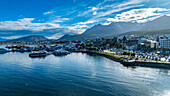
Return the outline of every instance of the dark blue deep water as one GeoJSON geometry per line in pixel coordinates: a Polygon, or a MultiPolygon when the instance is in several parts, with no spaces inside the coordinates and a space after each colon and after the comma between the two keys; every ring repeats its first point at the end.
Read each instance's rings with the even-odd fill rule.
{"type": "Polygon", "coordinates": [[[134,68],[129,67],[129,68],[125,67],[119,63],[105,58],[100,56],[92,56],[87,54],[77,53],[72,53],[66,56],[62,56],[58,57],[53,55],[50,55],[45,58],[29,58],[29,53],[14,53],[10,52],[12,53],[0,54],[0,96],[170,96],[170,70],[164,69],[146,68],[142,67],[134,68]]]}

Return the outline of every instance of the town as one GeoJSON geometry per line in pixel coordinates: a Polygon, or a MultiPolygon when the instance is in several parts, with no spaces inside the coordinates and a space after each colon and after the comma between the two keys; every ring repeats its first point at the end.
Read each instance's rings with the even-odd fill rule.
{"type": "MultiPolygon", "coordinates": [[[[84,51],[93,52],[98,52],[106,54],[110,54],[119,58],[124,58],[122,59],[128,62],[136,61],[149,62],[165,63],[169,63],[170,61],[169,55],[170,51],[170,39],[166,36],[138,36],[130,35],[128,36],[123,36],[107,38],[101,37],[97,37],[93,39],[83,40],[78,40],[70,41],[66,40],[62,41],[54,40],[49,41],[29,42],[16,42],[8,41],[1,42],[1,45],[6,45],[5,48],[7,49],[1,48],[0,51],[1,53],[5,51],[6,52],[11,52],[9,51],[16,52],[24,52],[39,51],[44,50],[49,52],[50,50],[50,53],[56,53],[55,50],[60,50],[58,49],[66,50],[72,52],[81,51],[86,52],[84,51]]],[[[45,57],[47,55],[46,53],[45,57]]]]}

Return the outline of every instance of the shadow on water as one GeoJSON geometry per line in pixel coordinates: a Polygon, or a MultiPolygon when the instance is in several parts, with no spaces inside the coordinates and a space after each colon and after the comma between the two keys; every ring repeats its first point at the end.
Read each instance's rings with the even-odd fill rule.
{"type": "Polygon", "coordinates": [[[29,58],[34,59],[44,59],[48,56],[38,57],[30,57],[29,55],[29,58]]]}
{"type": "Polygon", "coordinates": [[[1,55],[3,55],[9,52],[3,52],[1,53],[0,54],[1,55]]]}
{"type": "Polygon", "coordinates": [[[94,54],[86,53],[82,53],[84,54],[88,54],[90,56],[94,56],[92,57],[96,56],[94,57],[100,57],[98,55],[94,54]]]}
{"type": "Polygon", "coordinates": [[[65,57],[69,54],[60,55],[56,55],[52,54],[56,57],[65,57]]]}

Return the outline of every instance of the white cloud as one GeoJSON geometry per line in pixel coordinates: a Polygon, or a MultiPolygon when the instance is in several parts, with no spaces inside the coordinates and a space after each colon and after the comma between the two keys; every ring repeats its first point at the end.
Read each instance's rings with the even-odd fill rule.
{"type": "Polygon", "coordinates": [[[107,18],[106,20],[110,22],[111,20],[111,22],[115,20],[112,18],[107,18]]]}
{"type": "MultiPolygon", "coordinates": [[[[139,3],[146,1],[144,0],[132,0],[125,2],[119,4],[119,3],[114,4],[116,3],[110,4],[106,4],[103,6],[101,6],[102,4],[107,2],[108,1],[114,1],[112,0],[106,0],[102,3],[101,3],[95,7],[87,7],[90,8],[90,9],[81,14],[78,15],[81,16],[92,16],[89,14],[92,14],[93,15],[91,19],[88,21],[96,21],[100,22],[101,21],[106,20],[106,16],[108,16],[112,15],[117,12],[121,12],[121,11],[137,7],[141,7],[145,5],[139,3]]],[[[77,24],[81,24],[83,22],[79,23],[77,24]]],[[[85,22],[82,24],[86,24],[86,22],[85,22]]],[[[108,25],[108,22],[107,23],[108,25]]]]}
{"type": "Polygon", "coordinates": [[[90,10],[95,11],[99,9],[96,7],[92,7],[92,9],[90,10]]]}
{"type": "Polygon", "coordinates": [[[53,35],[46,38],[50,39],[54,39],[59,38],[63,36],[63,33],[55,33],[57,34],[53,34],[53,35]]]}
{"type": "Polygon", "coordinates": [[[54,11],[49,11],[47,12],[42,13],[45,15],[54,13],[54,11]]]}
{"type": "Polygon", "coordinates": [[[80,16],[84,16],[90,13],[90,14],[94,14],[93,15],[97,13],[97,10],[100,8],[96,7],[89,7],[87,8],[91,8],[90,9],[80,14],[77,15],[80,16]]]}
{"type": "Polygon", "coordinates": [[[36,18],[22,18],[24,19],[19,19],[16,21],[8,21],[0,22],[0,29],[3,30],[27,30],[38,31],[42,31],[44,29],[58,28],[62,27],[58,24],[48,23],[32,23],[32,21],[36,18]]]}
{"type": "Polygon", "coordinates": [[[162,8],[143,8],[139,9],[133,9],[129,11],[121,13],[122,14],[118,14],[114,17],[116,18],[111,18],[105,19],[110,22],[111,21],[118,22],[122,22],[135,21],[140,22],[140,23],[149,21],[157,18],[158,17],[163,15],[163,13],[161,12],[170,11],[170,9],[162,8]]]}
{"type": "Polygon", "coordinates": [[[51,21],[53,22],[57,22],[55,23],[59,22],[62,22],[70,20],[70,18],[59,18],[58,19],[51,21]]]}
{"type": "Polygon", "coordinates": [[[103,23],[103,25],[109,25],[111,23],[103,23]]]}
{"type": "MultiPolygon", "coordinates": [[[[132,8],[132,6],[135,7],[139,7],[143,5],[137,5],[143,2],[146,2],[146,0],[135,0],[131,0],[121,3],[115,3],[117,4],[114,3],[110,4],[106,4],[103,6],[101,5],[107,2],[111,2],[110,1],[114,2],[114,0],[105,0],[101,3],[100,3],[94,7],[87,7],[90,8],[90,9],[78,15],[79,16],[90,16],[87,14],[93,14],[93,15],[98,11],[102,11],[98,14],[100,15],[100,14],[102,15],[97,17],[100,17],[112,14],[112,12],[113,14],[115,10],[126,9],[132,8]]],[[[151,1],[149,0],[147,0],[147,1],[151,1]]]]}
{"type": "Polygon", "coordinates": [[[19,38],[24,36],[26,35],[16,35],[18,36],[14,36],[2,37],[0,38],[7,39],[14,39],[19,38]]]}
{"type": "Polygon", "coordinates": [[[90,24],[96,22],[95,20],[89,20],[85,22],[80,22],[76,24],[90,24]]]}
{"type": "Polygon", "coordinates": [[[117,9],[107,10],[109,11],[97,13],[100,15],[96,15],[94,18],[104,17],[105,16],[113,14],[113,13],[122,11],[128,9],[136,7],[140,7],[144,5],[136,5],[134,6],[129,6],[117,9]]]}
{"type": "Polygon", "coordinates": [[[96,11],[92,13],[94,14],[92,15],[97,15],[97,11],[96,11]]]}
{"type": "Polygon", "coordinates": [[[165,6],[170,4],[170,2],[167,2],[163,4],[160,6],[165,6]]]}

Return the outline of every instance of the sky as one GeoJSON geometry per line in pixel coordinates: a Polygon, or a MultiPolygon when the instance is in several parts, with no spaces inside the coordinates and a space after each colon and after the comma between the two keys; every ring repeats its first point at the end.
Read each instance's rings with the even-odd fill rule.
{"type": "Polygon", "coordinates": [[[50,39],[56,39],[66,34],[81,34],[87,29],[97,24],[108,25],[113,22],[134,22],[143,23],[151,21],[164,15],[170,15],[170,0],[0,0],[0,38],[5,39],[13,39],[25,36],[32,35],[43,35],[50,39]]]}

